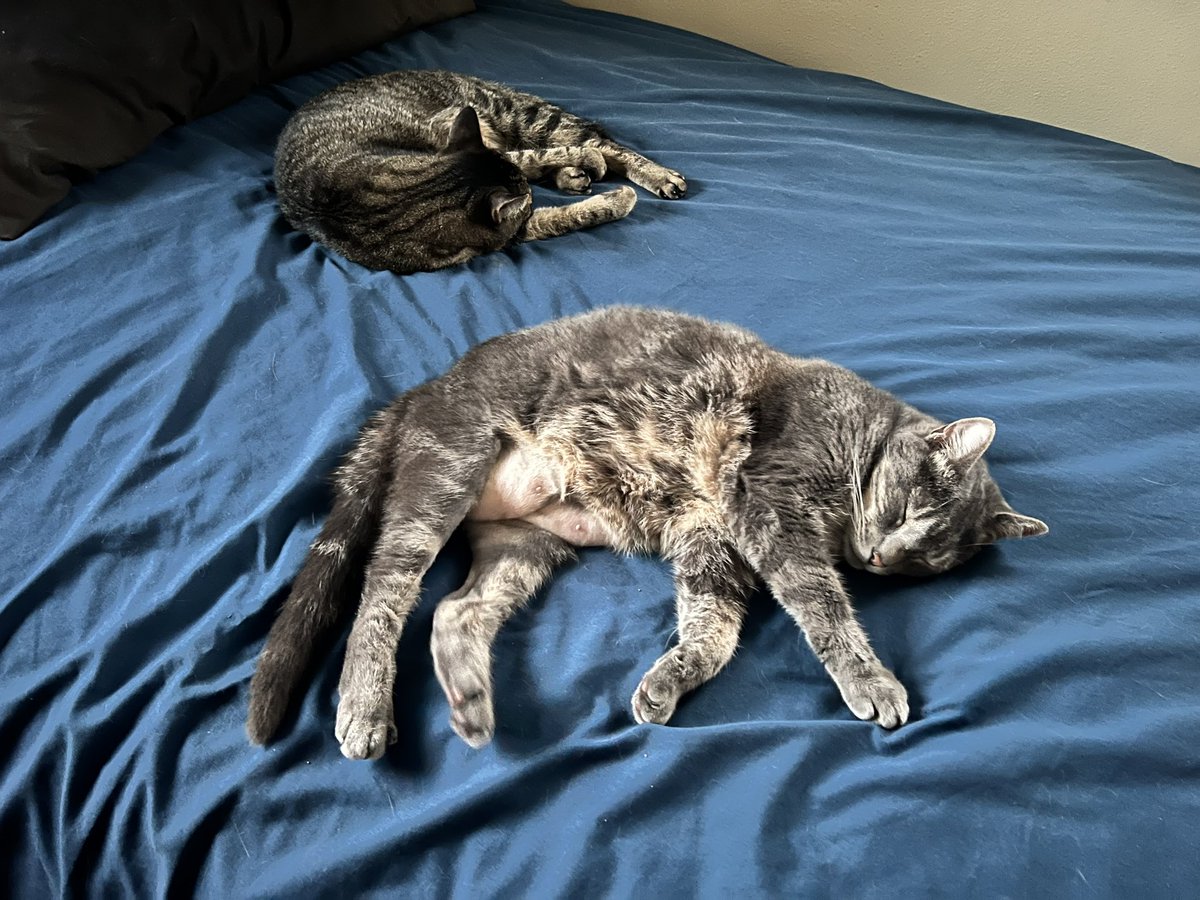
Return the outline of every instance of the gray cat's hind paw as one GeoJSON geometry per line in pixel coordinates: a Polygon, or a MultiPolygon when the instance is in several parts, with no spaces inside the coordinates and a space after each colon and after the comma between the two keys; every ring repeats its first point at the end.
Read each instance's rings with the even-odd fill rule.
{"type": "Polygon", "coordinates": [[[909,708],[906,688],[886,669],[881,667],[867,675],[853,676],[837,683],[845,703],[857,718],[868,721],[874,720],[882,727],[892,729],[908,722],[909,708]]]}
{"type": "Polygon", "coordinates": [[[342,754],[349,759],[379,759],[384,754],[386,747],[397,740],[397,730],[394,723],[391,709],[367,709],[350,698],[343,698],[339,703],[334,734],[339,742],[342,754]]]}
{"type": "Polygon", "coordinates": [[[485,692],[479,692],[469,696],[460,697],[459,703],[452,705],[450,720],[451,727],[468,745],[475,749],[479,749],[487,745],[493,738],[495,727],[493,705],[490,696],[485,692]]]}

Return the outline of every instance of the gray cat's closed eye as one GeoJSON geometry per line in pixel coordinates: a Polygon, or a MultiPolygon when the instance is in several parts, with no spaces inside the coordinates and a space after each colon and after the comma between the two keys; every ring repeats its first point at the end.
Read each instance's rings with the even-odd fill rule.
{"type": "Polygon", "coordinates": [[[277,730],[319,634],[336,620],[356,571],[365,568],[365,584],[343,665],[335,734],[347,758],[378,758],[396,737],[392,704],[399,633],[419,596],[422,576],[454,529],[465,523],[475,559],[465,585],[437,605],[431,643],[435,670],[451,709],[451,728],[473,747],[485,745],[495,734],[490,649],[500,626],[582,545],[661,554],[674,564],[679,639],[640,680],[631,702],[638,723],[666,723],[684,696],[717,674],[735,652],[749,594],[761,581],[801,628],[853,715],[893,729],[909,718],[907,692],[871,649],[835,566],[841,560],[877,573],[930,575],[948,569],[999,539],[1045,534],[1044,522],[1017,513],[1004,501],[982,458],[997,430],[989,418],[965,418],[944,425],[833,363],[784,355],[744,330],[668,312],[616,307],[495,338],[467,353],[447,374],[405,394],[369,422],[338,473],[336,502],[268,638],[252,682],[248,734],[262,744],[277,730]]]}

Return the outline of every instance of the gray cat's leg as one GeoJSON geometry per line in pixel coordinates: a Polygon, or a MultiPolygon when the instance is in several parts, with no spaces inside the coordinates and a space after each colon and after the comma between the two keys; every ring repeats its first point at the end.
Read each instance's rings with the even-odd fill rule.
{"type": "Polygon", "coordinates": [[[592,182],[602,179],[606,173],[606,164],[604,156],[598,149],[591,147],[570,146],[566,147],[553,147],[545,149],[511,151],[506,153],[507,158],[519,167],[527,179],[538,180],[548,178],[552,173],[556,187],[563,191],[582,194],[588,191],[592,182]]]}
{"type": "Polygon", "coordinates": [[[634,151],[607,138],[590,141],[589,146],[596,146],[603,153],[609,173],[623,177],[665,199],[682,199],[687,193],[687,184],[685,178],[678,172],[664,167],[634,151]]]}
{"type": "Polygon", "coordinates": [[[738,517],[738,548],[763,579],[778,602],[797,623],[853,714],[860,719],[874,720],[885,728],[894,728],[908,721],[908,693],[878,657],[856,616],[840,575],[824,550],[822,530],[796,509],[794,499],[784,516],[759,500],[748,490],[738,517]],[[787,530],[780,525],[786,520],[787,530]]]}
{"type": "Polygon", "coordinates": [[[458,433],[448,438],[432,430],[415,428],[402,432],[402,445],[397,448],[380,533],[367,573],[361,603],[350,634],[339,686],[340,697],[335,730],[343,755],[352,759],[378,758],[396,737],[392,705],[396,666],[395,654],[403,626],[418,599],[422,577],[447,539],[475,503],[498,452],[498,442],[490,435],[473,438],[458,433]]]}
{"type": "Polygon", "coordinates": [[[753,585],[752,575],[724,549],[711,553],[709,565],[705,568],[688,566],[693,571],[685,571],[677,564],[675,579],[679,642],[658,659],[642,679],[632,698],[632,707],[635,720],[640,723],[664,723],[669,720],[682,696],[714,677],[734,656],[746,610],[744,602],[753,585]]]}
{"type": "Polygon", "coordinates": [[[817,656],[822,661],[851,711],[860,719],[875,721],[887,729],[906,723],[909,710],[906,690],[877,657],[857,619],[840,576],[824,549],[824,533],[817,521],[806,517],[797,498],[782,495],[774,504],[765,500],[771,491],[759,490],[744,481],[742,501],[733,516],[738,548],[768,586],[778,602],[799,625],[817,656]]]}
{"type": "Polygon", "coordinates": [[[855,615],[838,573],[830,563],[786,561],[763,576],[780,604],[800,626],[813,650],[825,666],[850,710],[860,719],[873,720],[885,728],[894,728],[907,722],[909,711],[906,689],[877,657],[855,615]]]}
{"type": "Polygon", "coordinates": [[[563,206],[535,208],[521,235],[523,240],[540,240],[560,236],[567,233],[617,220],[627,216],[636,204],[636,192],[631,188],[625,186],[563,206]]]}
{"type": "Polygon", "coordinates": [[[468,524],[474,563],[464,586],[441,601],[435,612],[431,646],[437,677],[450,704],[452,729],[470,746],[480,749],[492,739],[494,727],[491,651],[495,637],[506,620],[520,608],[558,566],[574,558],[574,550],[560,538],[535,527],[513,523],[498,522],[468,524]]]}

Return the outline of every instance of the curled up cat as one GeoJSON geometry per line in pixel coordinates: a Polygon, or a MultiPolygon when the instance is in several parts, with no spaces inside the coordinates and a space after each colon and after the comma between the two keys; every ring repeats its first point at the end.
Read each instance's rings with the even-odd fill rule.
{"type": "Polygon", "coordinates": [[[539,98],[495,83],[451,72],[415,70],[378,75],[342,83],[305,103],[286,124],[277,145],[274,178],[281,210],[288,222],[320,243],[369,268],[405,273],[444,268],[522,241],[541,240],[625,217],[636,205],[635,191],[627,185],[562,206],[534,208],[529,182],[544,181],[568,193],[589,194],[592,183],[611,175],[622,176],[665,199],[681,199],[688,189],[684,177],[613,141],[601,126],[571,114],[539,98]]]}
{"type": "Polygon", "coordinates": [[[679,639],[644,675],[631,700],[638,723],[666,723],[682,697],[716,675],[735,653],[748,596],[760,580],[802,630],[853,714],[892,729],[907,721],[907,691],[878,658],[858,622],[835,564],[840,561],[877,574],[934,575],[956,566],[999,539],[1043,535],[1046,524],[1008,506],[982,458],[996,431],[991,419],[973,417],[943,424],[832,362],[785,355],[740,328],[664,311],[613,307],[493,338],[469,351],[446,374],[407,392],[368,422],[336,475],[334,506],[271,630],[251,683],[248,735],[260,744],[273,736],[306,669],[318,636],[331,628],[342,608],[358,603],[342,671],[335,734],[347,758],[378,758],[397,736],[392,712],[397,645],[404,622],[418,600],[423,575],[456,527],[465,522],[474,560],[465,584],[436,607],[431,645],[435,671],[450,705],[452,727],[470,746],[481,747],[494,735],[491,645],[500,627],[581,545],[660,554],[673,562],[679,639]],[[347,588],[366,567],[361,599],[347,588]]]}

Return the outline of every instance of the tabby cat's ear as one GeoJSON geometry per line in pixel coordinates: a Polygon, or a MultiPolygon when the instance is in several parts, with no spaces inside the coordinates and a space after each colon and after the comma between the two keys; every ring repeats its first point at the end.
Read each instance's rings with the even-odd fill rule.
{"type": "Polygon", "coordinates": [[[456,117],[450,128],[449,135],[445,149],[446,153],[454,153],[485,149],[481,132],[479,120],[476,111],[471,107],[464,107],[456,117]]]}
{"type": "Polygon", "coordinates": [[[492,220],[497,226],[514,219],[519,218],[524,212],[531,202],[530,195],[526,193],[514,194],[504,190],[496,190],[490,195],[489,200],[492,220]]]}
{"type": "Polygon", "coordinates": [[[1019,538],[1032,537],[1046,534],[1049,530],[1047,524],[1036,518],[1019,514],[1011,510],[1003,510],[995,513],[991,525],[994,540],[1009,538],[1019,538]]]}
{"type": "Polygon", "coordinates": [[[992,420],[980,417],[958,419],[933,431],[925,439],[934,452],[941,452],[954,464],[964,470],[969,468],[983,455],[994,439],[996,428],[992,420]]]}

